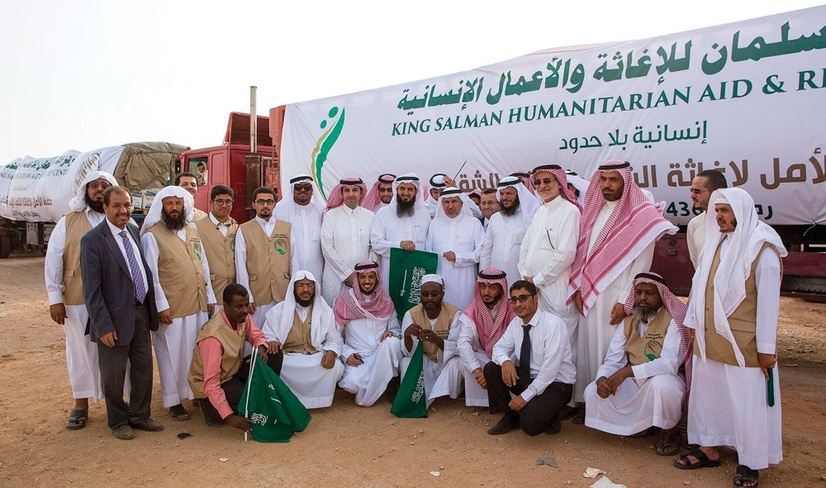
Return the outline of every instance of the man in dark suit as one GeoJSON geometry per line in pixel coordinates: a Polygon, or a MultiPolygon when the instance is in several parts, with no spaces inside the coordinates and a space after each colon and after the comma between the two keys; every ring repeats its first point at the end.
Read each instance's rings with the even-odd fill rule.
{"type": "Polygon", "coordinates": [[[104,209],[107,219],[88,232],[81,240],[81,271],[83,278],[83,293],[89,316],[89,331],[91,340],[98,343],[99,364],[108,417],[108,424],[116,438],[126,440],[134,438],[132,429],[158,432],[164,427],[150,417],[150,410],[153,370],[150,330],[158,329],[158,315],[153,294],[151,273],[141,252],[138,228],[129,222],[132,208],[129,192],[121,187],[112,186],[104,194],[104,209]],[[124,401],[123,396],[127,359],[130,363],[131,394],[129,405],[124,401]]]}

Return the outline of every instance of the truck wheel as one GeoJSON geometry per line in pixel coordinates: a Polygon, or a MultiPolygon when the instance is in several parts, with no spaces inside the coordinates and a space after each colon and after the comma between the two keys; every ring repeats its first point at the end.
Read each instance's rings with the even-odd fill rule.
{"type": "Polygon", "coordinates": [[[12,249],[12,244],[10,236],[6,232],[0,233],[0,259],[4,259],[8,258],[11,253],[12,249]]]}

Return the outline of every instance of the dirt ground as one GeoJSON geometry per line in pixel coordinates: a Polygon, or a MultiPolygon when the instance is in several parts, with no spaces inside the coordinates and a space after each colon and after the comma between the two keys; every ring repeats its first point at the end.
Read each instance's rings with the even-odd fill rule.
{"type": "MultiPolygon", "coordinates": [[[[124,485],[173,486],[554,486],[588,487],[596,481],[582,477],[587,466],[603,469],[611,481],[631,487],[688,486],[730,486],[736,465],[735,453],[723,451],[723,468],[681,471],[671,467],[671,458],[656,456],[652,438],[634,439],[613,436],[565,422],[560,435],[529,437],[517,431],[503,436],[488,436],[485,430],[499,419],[483,410],[464,406],[462,401],[440,399],[434,403],[427,419],[398,419],[389,413],[390,404],[383,399],[371,408],[355,407],[351,395],[339,390],[333,407],[314,411],[310,427],[287,444],[244,443],[242,432],[229,428],[205,427],[199,410],[191,408],[192,420],[177,423],[164,415],[157,378],[153,396],[153,417],[166,425],[161,433],[136,432],[136,439],[126,442],[115,439],[107,427],[104,404],[91,405],[88,425],[81,431],[68,431],[63,427],[73,404],[66,369],[62,328],[50,321],[40,256],[20,256],[0,261],[0,486],[102,486],[124,485]],[[537,457],[555,456],[558,468],[536,464],[537,457]],[[180,441],[175,434],[191,431],[192,436],[180,441]]],[[[826,305],[784,298],[782,302],[779,346],[784,435],[784,462],[761,473],[760,486],[826,486],[826,473],[822,463],[826,456],[826,404],[822,396],[826,382],[826,305]]]]}

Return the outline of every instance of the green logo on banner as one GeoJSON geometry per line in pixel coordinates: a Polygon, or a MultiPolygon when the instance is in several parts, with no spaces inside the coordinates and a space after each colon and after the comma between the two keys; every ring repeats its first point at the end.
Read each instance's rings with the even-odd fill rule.
{"type": "MultiPolygon", "coordinates": [[[[344,126],[345,120],[345,111],[342,107],[339,114],[339,107],[335,106],[328,111],[328,118],[330,122],[330,126],[321,136],[317,141],[316,145],[311,154],[311,170],[322,196],[326,199],[326,193],[324,189],[321,175],[324,164],[328,158],[328,154],[339,137],[344,126]]],[[[328,125],[328,120],[323,120],[320,124],[320,129],[326,129],[328,125]]]]}

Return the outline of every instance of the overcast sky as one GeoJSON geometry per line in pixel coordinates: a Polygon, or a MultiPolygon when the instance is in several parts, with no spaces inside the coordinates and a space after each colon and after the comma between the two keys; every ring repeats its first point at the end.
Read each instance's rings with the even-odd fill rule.
{"type": "Polygon", "coordinates": [[[230,111],[249,111],[249,85],[257,85],[259,114],[265,115],[274,106],[370,89],[472,69],[547,48],[653,37],[815,6],[817,1],[754,2],[699,0],[688,2],[636,1],[609,2],[582,0],[572,2],[532,1],[334,1],[265,1],[235,0],[228,2],[153,0],[130,2],[91,0],[0,0],[0,165],[22,156],[49,157],[74,149],[83,151],[130,142],[167,141],[197,148],[221,144],[230,111]]]}

